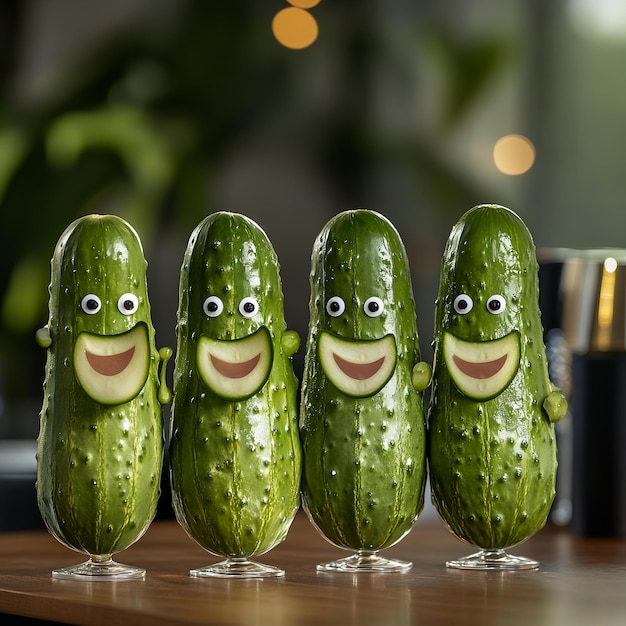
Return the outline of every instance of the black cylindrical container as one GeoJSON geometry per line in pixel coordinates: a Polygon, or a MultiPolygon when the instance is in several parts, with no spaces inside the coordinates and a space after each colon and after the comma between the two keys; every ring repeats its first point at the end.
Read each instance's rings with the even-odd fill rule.
{"type": "Polygon", "coordinates": [[[573,356],[573,374],[574,436],[573,497],[573,509],[572,526],[574,532],[586,536],[626,536],[626,352],[607,352],[573,356]]]}

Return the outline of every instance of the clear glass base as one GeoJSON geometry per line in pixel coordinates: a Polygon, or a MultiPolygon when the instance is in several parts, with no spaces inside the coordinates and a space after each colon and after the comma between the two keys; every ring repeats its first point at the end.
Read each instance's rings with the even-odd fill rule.
{"type": "Polygon", "coordinates": [[[87,561],[83,563],[52,571],[52,577],[62,579],[68,579],[88,581],[113,581],[131,579],[144,579],[146,573],[145,569],[118,563],[112,560],[111,555],[99,556],[92,556],[87,561]]]}
{"type": "Polygon", "coordinates": [[[285,575],[284,570],[271,566],[252,561],[246,558],[229,558],[224,561],[198,569],[193,569],[188,573],[193,577],[243,578],[253,578],[280,577],[285,575]]]}
{"type": "Polygon", "coordinates": [[[412,563],[407,561],[389,559],[379,556],[376,551],[359,550],[354,554],[350,556],[330,562],[316,565],[317,571],[326,572],[346,572],[350,573],[367,572],[399,572],[406,571],[412,567],[412,563]]]}
{"type": "Polygon", "coordinates": [[[447,568],[502,571],[536,569],[540,566],[537,561],[528,558],[510,555],[503,549],[498,549],[494,550],[482,550],[476,553],[453,561],[448,561],[446,564],[447,568]]]}

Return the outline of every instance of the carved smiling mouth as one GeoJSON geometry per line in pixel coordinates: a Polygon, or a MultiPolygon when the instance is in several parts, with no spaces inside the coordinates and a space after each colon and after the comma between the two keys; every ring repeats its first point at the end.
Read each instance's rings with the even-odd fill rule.
{"type": "Polygon", "coordinates": [[[449,333],[443,333],[443,354],[445,362],[455,385],[462,393],[476,400],[486,400],[494,397],[503,391],[511,381],[515,375],[519,366],[520,350],[520,343],[519,334],[515,331],[499,339],[481,342],[470,342],[460,339],[449,333]]]}
{"type": "Polygon", "coordinates": [[[135,346],[121,353],[109,355],[100,355],[87,351],[85,354],[88,361],[93,370],[104,376],[115,376],[124,371],[131,361],[135,352],[135,346]]]}
{"type": "Polygon", "coordinates": [[[356,363],[343,358],[336,353],[333,352],[333,357],[337,365],[341,370],[345,374],[351,378],[358,381],[366,380],[374,376],[380,369],[385,361],[385,357],[382,357],[374,361],[367,363],[356,363]]]}
{"type": "Polygon", "coordinates": [[[269,332],[264,326],[254,333],[242,339],[232,340],[222,340],[211,338],[205,335],[201,336],[198,342],[196,360],[201,379],[217,395],[229,400],[244,399],[251,396],[261,389],[269,375],[273,359],[272,341],[269,332]]]}
{"type": "Polygon", "coordinates": [[[481,380],[489,379],[497,374],[505,364],[509,356],[508,353],[499,358],[490,361],[482,362],[475,362],[467,361],[455,354],[453,357],[455,363],[461,372],[469,377],[481,380]]]}
{"type": "Polygon", "coordinates": [[[221,359],[211,353],[210,356],[211,363],[217,372],[226,378],[237,379],[244,378],[254,371],[260,360],[261,354],[259,353],[249,360],[241,362],[232,362],[221,359]]]}
{"type": "Polygon", "coordinates": [[[74,346],[73,361],[76,376],[84,391],[93,399],[103,404],[110,405],[123,403],[135,397],[143,387],[148,376],[149,362],[149,342],[146,324],[139,324],[126,333],[111,336],[94,334],[86,332],[80,333],[74,346]]]}
{"type": "Polygon", "coordinates": [[[318,348],[318,356],[325,374],[338,389],[348,395],[356,397],[363,397],[375,394],[388,382],[395,368],[396,360],[396,345],[393,335],[389,335],[377,340],[362,341],[346,340],[326,332],[322,332],[319,337],[318,348]]]}

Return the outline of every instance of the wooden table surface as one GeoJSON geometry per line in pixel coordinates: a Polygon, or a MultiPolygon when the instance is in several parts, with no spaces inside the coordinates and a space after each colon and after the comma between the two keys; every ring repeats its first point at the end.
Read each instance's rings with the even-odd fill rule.
{"type": "MultiPolygon", "coordinates": [[[[120,624],[157,626],[165,624],[243,625],[342,624],[405,626],[409,624],[500,625],[572,625],[624,626],[626,622],[626,539],[580,539],[566,530],[547,528],[511,552],[540,560],[539,570],[500,573],[448,570],[444,562],[474,551],[451,535],[436,518],[419,519],[407,538],[383,554],[413,561],[413,568],[404,574],[371,574],[317,573],[314,567],[319,562],[347,555],[321,538],[302,512],[298,513],[286,541],[258,560],[285,568],[286,576],[281,579],[235,580],[190,578],[188,571],[219,560],[189,539],[174,520],[158,520],[134,546],[116,556],[117,561],[147,568],[146,580],[110,582],[88,582],[52,579],[50,570],[82,561],[82,556],[64,547],[43,530],[0,535],[0,613],[92,626],[120,624]]],[[[0,615],[0,623],[11,622],[5,615],[0,615]]]]}

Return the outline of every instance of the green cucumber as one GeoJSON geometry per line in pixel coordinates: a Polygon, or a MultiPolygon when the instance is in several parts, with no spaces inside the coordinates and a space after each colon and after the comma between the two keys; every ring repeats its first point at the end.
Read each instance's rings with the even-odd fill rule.
{"type": "Polygon", "coordinates": [[[169,402],[169,390],[158,379],[159,360],[163,359],[162,377],[171,349],[156,350],[146,284],[146,263],[138,235],[126,221],[113,215],[87,215],[70,224],[57,243],[51,263],[48,324],[37,332],[37,342],[48,350],[37,454],[37,499],[42,516],[51,533],[69,547],[91,555],[109,555],[124,550],[143,534],[154,517],[160,492],[163,444],[161,403],[169,402]]]}
{"type": "Polygon", "coordinates": [[[515,545],[544,527],[553,500],[557,465],[553,423],[565,415],[567,405],[563,393],[553,387],[549,379],[538,300],[538,268],[533,240],[524,223],[513,211],[497,205],[480,205],[468,211],[453,228],[444,251],[435,320],[433,383],[429,414],[429,466],[433,503],[441,517],[457,536],[483,549],[498,549],[515,545]]]}
{"type": "Polygon", "coordinates": [[[174,510],[181,525],[205,549],[217,555],[244,557],[262,554],[284,539],[300,503],[301,452],[297,423],[297,380],[292,369],[292,357],[300,345],[296,332],[286,330],[278,258],[268,238],[258,225],[243,215],[219,211],[206,217],[191,234],[181,270],[174,389],[170,445],[171,477],[174,510]]]}
{"type": "Polygon", "coordinates": [[[374,211],[359,209],[339,213],[327,223],[316,240],[312,255],[310,317],[301,399],[300,429],[303,446],[303,504],[313,524],[334,544],[349,549],[382,549],[395,543],[409,531],[422,509],[426,473],[424,405],[422,392],[429,384],[431,368],[420,360],[414,300],[406,252],[397,231],[387,219],[374,211]]]}

